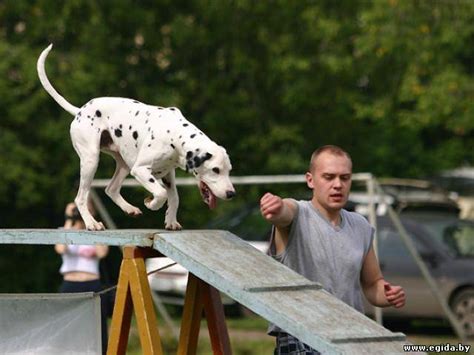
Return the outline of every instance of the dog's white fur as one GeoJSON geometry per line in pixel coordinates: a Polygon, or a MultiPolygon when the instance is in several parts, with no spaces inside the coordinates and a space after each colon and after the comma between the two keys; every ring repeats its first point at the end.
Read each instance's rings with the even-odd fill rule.
{"type": "Polygon", "coordinates": [[[175,230],[182,229],[176,218],[179,201],[175,181],[175,167],[191,172],[198,179],[201,192],[212,200],[216,197],[223,199],[230,199],[236,194],[229,177],[231,166],[229,158],[224,148],[216,144],[185,118],[177,108],[166,108],[148,105],[131,99],[110,97],[95,98],[80,108],[73,106],[53,88],[45,73],[45,60],[53,45],[49,45],[40,55],[37,64],[39,78],[44,88],[58,104],[75,117],[70,127],[71,140],[76,151],[80,158],[80,185],[75,201],[88,230],[104,230],[103,224],[95,220],[87,208],[88,195],[98,165],[100,151],[110,154],[116,160],[116,170],[106,190],[107,195],[128,215],[135,216],[142,214],[141,210],[127,202],[120,194],[121,185],[129,173],[152,194],[152,198],[145,199],[145,206],[152,210],[158,210],[168,200],[168,206],[165,219],[165,228],[175,230]]]}

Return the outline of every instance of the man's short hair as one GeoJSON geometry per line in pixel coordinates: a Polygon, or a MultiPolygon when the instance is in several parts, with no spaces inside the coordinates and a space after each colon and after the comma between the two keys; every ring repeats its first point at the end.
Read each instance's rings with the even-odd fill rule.
{"type": "Polygon", "coordinates": [[[315,166],[315,162],[318,156],[326,152],[333,155],[340,156],[344,156],[348,158],[352,165],[352,161],[351,157],[348,152],[347,152],[340,147],[335,145],[324,145],[314,151],[312,154],[309,167],[309,171],[312,172],[315,166]]]}

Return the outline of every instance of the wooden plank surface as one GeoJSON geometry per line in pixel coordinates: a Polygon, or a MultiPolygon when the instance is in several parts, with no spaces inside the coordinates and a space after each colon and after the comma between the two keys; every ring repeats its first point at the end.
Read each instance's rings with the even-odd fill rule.
{"type": "Polygon", "coordinates": [[[158,232],[155,237],[154,248],[183,266],[197,276],[255,312],[321,352],[334,354],[341,353],[356,353],[365,354],[396,353],[405,354],[402,344],[408,344],[403,333],[393,333],[370,319],[318,287],[290,287],[294,285],[308,285],[308,280],[253,247],[238,237],[226,231],[206,230],[192,231],[188,230],[179,232],[158,232]],[[260,283],[263,287],[262,292],[254,292],[260,283]],[[281,285],[290,285],[287,290],[281,285]]]}
{"type": "Polygon", "coordinates": [[[53,245],[58,243],[65,244],[73,244],[88,245],[103,244],[117,246],[127,245],[149,247],[153,245],[153,237],[157,230],[116,230],[96,231],[76,230],[54,229],[0,229],[0,244],[24,244],[53,245]]]}

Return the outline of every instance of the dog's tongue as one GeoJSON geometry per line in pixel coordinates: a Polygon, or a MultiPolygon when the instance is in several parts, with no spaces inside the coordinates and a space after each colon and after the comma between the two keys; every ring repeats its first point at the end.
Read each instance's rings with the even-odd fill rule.
{"type": "Polygon", "coordinates": [[[209,209],[214,209],[217,205],[217,199],[215,195],[210,191],[209,192],[209,197],[207,201],[206,201],[209,207],[209,209]]]}
{"type": "Polygon", "coordinates": [[[217,199],[210,189],[205,183],[201,181],[199,186],[200,188],[200,192],[204,202],[207,204],[210,209],[214,209],[217,205],[217,199]]]}

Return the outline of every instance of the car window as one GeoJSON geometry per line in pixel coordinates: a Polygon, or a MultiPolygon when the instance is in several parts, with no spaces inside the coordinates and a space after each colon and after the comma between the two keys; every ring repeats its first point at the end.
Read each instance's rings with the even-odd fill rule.
{"type": "MultiPolygon", "coordinates": [[[[379,230],[378,235],[378,244],[379,252],[383,258],[383,256],[392,258],[396,258],[405,256],[410,255],[409,251],[401,237],[399,233],[394,229],[387,227],[379,230]]],[[[427,246],[420,242],[418,238],[408,231],[407,231],[411,239],[414,243],[417,250],[420,254],[429,254],[431,249],[427,246]]]]}
{"type": "Polygon", "coordinates": [[[444,243],[459,256],[466,257],[474,257],[474,225],[466,224],[457,224],[455,225],[450,225],[445,228],[443,232],[443,243],[444,243]]]}

